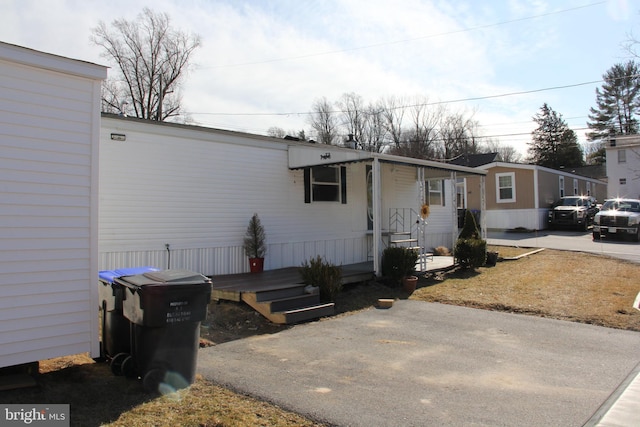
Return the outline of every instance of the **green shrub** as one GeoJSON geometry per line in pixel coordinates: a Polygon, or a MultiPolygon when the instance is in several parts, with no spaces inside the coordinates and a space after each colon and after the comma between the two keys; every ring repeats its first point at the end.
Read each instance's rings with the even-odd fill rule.
{"type": "Polygon", "coordinates": [[[476,238],[476,239],[480,238],[480,230],[479,230],[474,216],[470,210],[466,210],[464,222],[463,227],[458,237],[464,239],[476,238]]]}
{"type": "Polygon", "coordinates": [[[382,272],[383,276],[391,279],[396,284],[400,284],[401,280],[405,277],[413,274],[419,256],[416,250],[404,247],[388,247],[383,251],[382,258],[382,272]]]}
{"type": "Polygon", "coordinates": [[[266,237],[264,228],[262,225],[257,213],[254,213],[250,220],[246,230],[245,236],[243,240],[243,245],[246,255],[250,258],[260,258],[264,257],[266,250],[266,245],[265,241],[266,237]]]}
{"type": "Polygon", "coordinates": [[[480,232],[478,228],[474,217],[471,211],[467,209],[463,228],[456,243],[454,250],[454,255],[456,262],[462,268],[478,268],[485,264],[487,255],[486,246],[486,241],[480,238],[480,232]]]}
{"type": "Polygon", "coordinates": [[[454,254],[456,261],[461,268],[477,268],[483,266],[486,261],[486,248],[487,244],[485,240],[475,238],[465,239],[461,238],[457,240],[454,254]]]}
{"type": "Polygon", "coordinates": [[[320,291],[320,297],[323,302],[334,301],[336,297],[342,289],[342,268],[325,261],[319,254],[315,259],[311,259],[303,264],[299,269],[300,274],[304,284],[319,287],[320,291]]]}

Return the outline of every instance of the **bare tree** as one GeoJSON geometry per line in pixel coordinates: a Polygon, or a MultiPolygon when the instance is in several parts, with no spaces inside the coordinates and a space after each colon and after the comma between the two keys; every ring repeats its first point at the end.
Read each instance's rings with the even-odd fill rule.
{"type": "Polygon", "coordinates": [[[365,111],[365,122],[364,133],[361,141],[362,149],[372,152],[382,152],[387,144],[385,140],[388,133],[385,124],[383,105],[379,102],[376,104],[370,104],[365,111]]]}
{"type": "Polygon", "coordinates": [[[462,154],[476,154],[479,150],[479,139],[477,135],[477,131],[478,123],[471,118],[467,118],[461,113],[443,115],[440,130],[440,135],[442,142],[444,159],[450,159],[462,154]]]}
{"type": "Polygon", "coordinates": [[[363,134],[365,133],[366,117],[365,119],[364,103],[362,97],[352,92],[343,94],[340,99],[336,102],[336,107],[340,110],[341,124],[346,130],[346,135],[351,135],[355,141],[360,142],[363,138],[363,134]]]}
{"type": "Polygon", "coordinates": [[[103,90],[102,102],[104,111],[117,112],[133,115],[140,118],[162,121],[181,114],[181,100],[179,92],[179,85],[187,71],[190,58],[195,49],[200,46],[200,37],[175,30],[170,26],[170,20],[167,14],[154,12],[145,7],[135,22],[119,19],[112,22],[113,32],[102,21],[92,32],[91,42],[104,49],[103,56],[115,63],[116,75],[109,78],[103,90]]]}
{"type": "Polygon", "coordinates": [[[518,163],[522,161],[522,156],[513,146],[505,145],[501,144],[498,140],[488,139],[485,143],[481,148],[480,151],[486,153],[497,153],[496,160],[501,162],[512,163],[518,163]]]}
{"type": "Polygon", "coordinates": [[[274,138],[284,138],[287,134],[285,130],[281,128],[276,126],[271,126],[267,131],[267,135],[274,138]]]}
{"type": "Polygon", "coordinates": [[[405,130],[403,134],[402,141],[398,150],[394,150],[394,154],[398,154],[409,157],[424,159],[438,158],[440,149],[438,142],[439,135],[438,130],[441,121],[445,111],[444,107],[438,106],[434,109],[428,109],[428,99],[425,97],[417,97],[410,109],[412,120],[411,127],[405,130]]]}
{"type": "Polygon", "coordinates": [[[326,97],[324,97],[315,101],[312,107],[312,112],[309,118],[309,124],[317,133],[318,142],[326,144],[334,144],[338,137],[337,128],[337,119],[335,114],[331,107],[331,104],[327,101],[326,97]]]}
{"type": "Polygon", "coordinates": [[[393,145],[397,149],[399,149],[401,144],[403,132],[403,120],[405,112],[405,103],[403,99],[395,97],[388,97],[380,102],[381,104],[381,112],[384,122],[385,127],[393,145]]]}

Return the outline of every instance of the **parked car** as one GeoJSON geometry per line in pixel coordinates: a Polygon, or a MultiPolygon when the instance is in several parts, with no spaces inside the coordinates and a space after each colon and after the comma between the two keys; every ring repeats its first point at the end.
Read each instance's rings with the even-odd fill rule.
{"type": "Polygon", "coordinates": [[[600,238],[617,236],[618,237],[632,237],[636,242],[640,240],[640,200],[636,199],[624,199],[619,198],[606,200],[601,209],[594,217],[593,236],[593,240],[599,240],[600,238]]]}
{"type": "Polygon", "coordinates": [[[564,227],[571,228],[578,228],[586,231],[593,222],[594,217],[598,211],[597,203],[595,198],[590,196],[567,196],[561,198],[551,206],[548,216],[548,225],[549,229],[564,227]]]}

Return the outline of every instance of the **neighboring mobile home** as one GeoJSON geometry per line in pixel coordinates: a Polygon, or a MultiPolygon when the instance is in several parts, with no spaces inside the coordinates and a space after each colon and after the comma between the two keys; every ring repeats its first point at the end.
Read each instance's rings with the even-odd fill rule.
{"type": "Polygon", "coordinates": [[[380,253],[389,242],[389,233],[401,229],[411,233],[427,250],[439,246],[452,248],[457,232],[454,183],[458,177],[475,176],[479,184],[487,172],[470,168],[331,146],[165,122],[161,123],[103,114],[101,135],[100,178],[100,270],[144,265],[188,269],[210,275],[247,272],[250,266],[242,248],[242,239],[253,212],[259,215],[267,236],[266,269],[297,266],[318,255],[337,265],[373,261],[375,271],[379,272],[380,253]],[[417,216],[425,200],[430,204],[430,215],[424,223],[417,216]]]}
{"type": "MultiPolygon", "coordinates": [[[[606,183],[600,180],[575,174],[572,170],[557,170],[535,165],[498,162],[491,162],[476,167],[476,169],[486,171],[486,211],[482,213],[487,229],[511,229],[522,228],[536,230],[546,229],[548,212],[551,205],[561,197],[572,195],[593,195],[601,204],[606,197],[606,183]]],[[[458,182],[460,207],[463,208],[482,211],[481,201],[480,181],[472,176],[463,181],[458,182]]]]}
{"type": "Polygon", "coordinates": [[[605,144],[606,156],[606,166],[608,181],[608,197],[611,198],[619,197],[640,199],[640,135],[621,135],[610,138],[605,144]]]}
{"type": "Polygon", "coordinates": [[[105,67],[40,52],[0,42],[0,198],[0,351],[0,368],[56,357],[88,352],[94,357],[99,356],[97,287],[98,263],[98,199],[97,194],[101,83],[107,72],[105,67]]]}

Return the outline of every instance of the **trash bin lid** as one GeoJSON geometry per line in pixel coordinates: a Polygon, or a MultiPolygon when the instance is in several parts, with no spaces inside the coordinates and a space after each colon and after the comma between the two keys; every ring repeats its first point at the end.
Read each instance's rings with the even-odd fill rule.
{"type": "Polygon", "coordinates": [[[134,275],[141,274],[152,271],[160,271],[158,268],[149,266],[144,266],[142,267],[136,267],[120,269],[115,269],[115,273],[119,275],[119,277],[134,275]]]}
{"type": "Polygon", "coordinates": [[[133,275],[142,274],[146,272],[155,271],[159,271],[159,269],[154,267],[148,266],[142,267],[136,267],[120,269],[99,271],[99,278],[103,281],[112,284],[116,278],[133,275]]]}
{"type": "Polygon", "coordinates": [[[99,271],[99,276],[100,280],[101,280],[108,283],[113,283],[115,278],[120,277],[112,270],[107,270],[103,271],[99,271]]]}
{"type": "Polygon", "coordinates": [[[210,279],[203,275],[192,271],[179,269],[168,269],[170,270],[152,271],[137,275],[123,277],[122,280],[132,285],[140,287],[143,286],[167,286],[190,285],[198,285],[208,283],[210,283],[210,279]]]}

